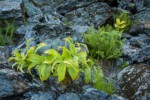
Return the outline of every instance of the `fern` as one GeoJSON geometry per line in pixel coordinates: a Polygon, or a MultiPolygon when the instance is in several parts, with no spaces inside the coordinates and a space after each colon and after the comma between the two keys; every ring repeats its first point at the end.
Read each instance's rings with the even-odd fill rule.
{"type": "Polygon", "coordinates": [[[100,28],[99,27],[98,31],[95,31],[94,28],[89,29],[87,33],[88,34],[83,34],[84,38],[86,43],[89,48],[91,56],[100,58],[105,59],[113,59],[117,58],[122,55],[122,50],[123,40],[121,38],[121,32],[118,31],[113,29],[112,27],[108,26],[100,28]]]}
{"type": "Polygon", "coordinates": [[[6,25],[4,28],[0,27],[0,45],[2,45],[3,46],[12,44],[12,40],[14,33],[16,29],[15,25],[14,27],[14,23],[15,19],[12,23],[10,23],[6,20],[4,21],[6,25]]]}
{"type": "Polygon", "coordinates": [[[111,81],[106,81],[106,80],[103,76],[103,75],[102,71],[97,69],[96,67],[94,70],[94,79],[93,84],[94,82],[94,87],[99,90],[103,91],[109,94],[113,94],[115,90],[114,85],[113,87],[113,82],[111,81]]]}

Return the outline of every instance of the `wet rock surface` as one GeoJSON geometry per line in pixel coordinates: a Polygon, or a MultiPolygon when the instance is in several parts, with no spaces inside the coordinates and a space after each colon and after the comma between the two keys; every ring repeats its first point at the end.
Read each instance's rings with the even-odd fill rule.
{"type": "Polygon", "coordinates": [[[19,72],[13,71],[15,70],[3,68],[2,70],[0,67],[0,98],[5,97],[13,96],[14,95],[18,95],[24,93],[28,90],[33,89],[40,89],[44,88],[44,83],[43,85],[40,81],[36,80],[32,80],[32,77],[30,81],[24,74],[23,74],[19,72]]]}
{"type": "Polygon", "coordinates": [[[149,82],[150,78],[150,66],[141,64],[139,65],[137,65],[129,66],[121,71],[118,75],[117,80],[118,78],[118,83],[120,87],[120,90],[122,94],[123,95],[127,98],[129,99],[144,100],[149,100],[150,98],[150,80],[149,82]]]}
{"type": "Polygon", "coordinates": [[[96,3],[94,3],[86,7],[80,8],[76,10],[73,10],[73,11],[66,14],[65,15],[66,18],[74,24],[76,25],[87,26],[100,26],[104,24],[105,24],[106,21],[111,17],[113,13],[111,8],[108,4],[100,2],[96,3]]]}
{"type": "Polygon", "coordinates": [[[0,64],[8,63],[8,59],[10,56],[12,51],[12,47],[10,46],[0,46],[0,64]]]}
{"type": "Polygon", "coordinates": [[[21,7],[20,6],[22,2],[22,0],[1,0],[0,3],[0,19],[7,19],[11,18],[16,19],[21,17],[22,16],[21,7]]]}

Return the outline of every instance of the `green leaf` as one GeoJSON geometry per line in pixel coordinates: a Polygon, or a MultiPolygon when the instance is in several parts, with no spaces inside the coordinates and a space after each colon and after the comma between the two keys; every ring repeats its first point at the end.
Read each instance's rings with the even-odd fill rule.
{"type": "Polygon", "coordinates": [[[29,44],[33,39],[34,38],[31,38],[27,40],[26,43],[26,50],[24,51],[28,50],[29,44]]]}
{"type": "Polygon", "coordinates": [[[28,73],[32,74],[31,71],[31,69],[35,67],[37,64],[33,63],[31,63],[28,67],[27,69],[28,73]]]}
{"type": "Polygon", "coordinates": [[[29,47],[31,48],[27,51],[27,55],[33,54],[35,49],[34,47],[29,47]]]}
{"type": "Polygon", "coordinates": [[[15,56],[19,58],[21,58],[21,54],[17,51],[19,50],[16,50],[13,52],[14,56],[15,56]]]}
{"type": "Polygon", "coordinates": [[[68,42],[69,46],[69,49],[72,55],[74,55],[76,53],[75,46],[73,42],[71,37],[65,38],[65,41],[68,42]]]}
{"type": "Polygon", "coordinates": [[[71,59],[72,58],[70,53],[68,49],[65,47],[63,47],[62,57],[65,59],[71,59]]]}
{"type": "Polygon", "coordinates": [[[49,55],[47,56],[45,61],[44,62],[44,63],[49,64],[50,64],[59,56],[60,56],[56,50],[50,49],[49,50],[45,50],[47,51],[43,52],[49,55]]]}
{"type": "Polygon", "coordinates": [[[50,76],[50,74],[51,66],[44,64],[40,64],[42,65],[38,65],[38,70],[41,81],[43,81],[47,80],[50,76]]]}
{"type": "Polygon", "coordinates": [[[30,56],[29,54],[28,60],[35,64],[40,64],[44,62],[45,58],[44,56],[41,56],[37,54],[31,54],[30,56]]]}
{"type": "Polygon", "coordinates": [[[60,83],[63,79],[64,80],[66,72],[66,68],[65,64],[61,64],[63,63],[59,64],[57,70],[58,80],[60,83]]]}
{"type": "Polygon", "coordinates": [[[78,72],[76,71],[72,68],[68,68],[68,72],[72,79],[73,80],[75,80],[78,76],[78,72]]]}
{"type": "Polygon", "coordinates": [[[85,74],[84,72],[85,76],[85,82],[88,83],[90,82],[91,78],[91,68],[89,67],[88,66],[85,70],[85,74]]]}
{"type": "Polygon", "coordinates": [[[44,43],[40,43],[37,47],[34,53],[35,53],[41,48],[47,45],[44,43]]]}

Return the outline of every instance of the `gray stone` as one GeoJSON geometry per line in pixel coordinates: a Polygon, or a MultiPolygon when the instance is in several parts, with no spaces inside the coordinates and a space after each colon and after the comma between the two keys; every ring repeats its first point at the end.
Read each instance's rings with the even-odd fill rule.
{"type": "Polygon", "coordinates": [[[65,18],[66,17],[68,21],[72,22],[74,25],[87,26],[99,26],[103,25],[106,21],[107,20],[112,16],[112,12],[113,13],[111,8],[105,3],[99,2],[97,3],[93,3],[90,5],[86,7],[79,8],[76,10],[74,10],[65,14],[65,18]]]}
{"type": "Polygon", "coordinates": [[[123,56],[127,57],[129,58],[131,63],[135,62],[133,61],[140,62],[149,62],[149,48],[148,48],[150,43],[150,39],[149,36],[148,36],[144,34],[140,34],[137,36],[133,36],[129,39],[125,40],[124,44],[123,45],[123,56]]]}
{"type": "Polygon", "coordinates": [[[28,16],[32,17],[30,16],[40,15],[42,13],[40,9],[38,7],[34,6],[34,4],[29,0],[23,0],[23,4],[26,11],[28,15],[28,16]]]}
{"type": "Polygon", "coordinates": [[[20,4],[21,4],[22,0],[1,0],[0,3],[0,19],[10,19],[11,18],[16,19],[21,17],[22,15],[20,4]]]}
{"type": "Polygon", "coordinates": [[[129,66],[124,69],[119,73],[117,77],[119,86],[120,86],[120,93],[128,99],[131,100],[149,100],[150,98],[150,66],[141,64],[136,65],[130,66],[129,66]]]}
{"type": "Polygon", "coordinates": [[[144,5],[145,1],[143,0],[118,0],[119,2],[119,8],[120,8],[131,11],[131,12],[135,13],[136,11],[140,11],[144,9],[144,5]]]}
{"type": "Polygon", "coordinates": [[[139,13],[138,12],[135,16],[135,20],[139,22],[140,23],[150,23],[150,8],[148,8],[144,10],[139,13]]]}
{"type": "Polygon", "coordinates": [[[82,26],[78,25],[75,25],[71,26],[72,29],[75,33],[80,34],[84,33],[91,27],[87,26],[82,26]]]}
{"type": "Polygon", "coordinates": [[[103,92],[92,88],[90,88],[86,89],[86,90],[81,98],[81,100],[125,100],[123,97],[115,95],[109,95],[103,92]]]}
{"type": "Polygon", "coordinates": [[[88,2],[87,1],[85,2],[78,1],[77,3],[77,1],[73,1],[71,0],[69,3],[69,1],[60,5],[57,9],[57,12],[63,15],[69,12],[77,9],[80,8],[90,5],[92,2],[93,4],[93,1],[91,2],[92,1],[88,2]]]}
{"type": "Polygon", "coordinates": [[[50,0],[32,0],[33,2],[34,3],[39,6],[49,5],[50,4],[50,0]]]}
{"type": "Polygon", "coordinates": [[[8,59],[10,56],[12,51],[12,47],[10,46],[0,46],[0,64],[3,64],[8,63],[8,59]]]}
{"type": "Polygon", "coordinates": [[[34,79],[35,80],[30,81],[26,78],[24,77],[27,77],[19,72],[17,72],[11,69],[0,69],[0,97],[6,97],[16,95],[21,94],[25,92],[30,89],[40,89],[44,88],[44,85],[40,82],[34,79]]]}
{"type": "Polygon", "coordinates": [[[37,92],[29,92],[24,94],[24,97],[25,95],[26,99],[23,100],[54,100],[54,98],[56,98],[54,93],[52,93],[48,91],[41,91],[37,92]]]}
{"type": "Polygon", "coordinates": [[[147,46],[143,48],[132,57],[132,61],[137,63],[141,63],[144,62],[148,64],[150,64],[150,46],[147,46]]]}
{"type": "Polygon", "coordinates": [[[56,99],[59,100],[80,100],[79,96],[77,95],[79,94],[71,93],[66,93],[61,95],[56,99]]]}
{"type": "Polygon", "coordinates": [[[149,7],[150,9],[150,0],[144,0],[144,5],[145,7],[149,7]]]}

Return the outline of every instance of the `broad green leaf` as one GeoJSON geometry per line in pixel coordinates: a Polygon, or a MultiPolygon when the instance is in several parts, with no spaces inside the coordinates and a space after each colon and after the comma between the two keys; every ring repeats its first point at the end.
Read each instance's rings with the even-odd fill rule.
{"type": "Polygon", "coordinates": [[[31,54],[30,56],[29,54],[28,60],[35,64],[39,64],[44,63],[42,62],[46,59],[45,58],[44,56],[41,56],[37,54],[31,54]]]}
{"type": "Polygon", "coordinates": [[[43,62],[47,64],[51,64],[59,55],[57,51],[52,49],[48,50],[47,49],[44,53],[48,54],[48,56],[47,56],[45,61],[43,62]]]}
{"type": "Polygon", "coordinates": [[[33,46],[31,47],[30,48],[27,52],[27,55],[33,54],[35,49],[33,46]]]}
{"type": "Polygon", "coordinates": [[[31,69],[35,67],[37,64],[33,63],[31,63],[28,67],[27,69],[28,73],[32,74],[31,71],[31,69]]]}
{"type": "Polygon", "coordinates": [[[71,37],[65,38],[65,41],[68,42],[69,46],[69,49],[72,55],[74,55],[76,53],[75,46],[73,42],[71,37]]]}
{"type": "Polygon", "coordinates": [[[72,68],[69,68],[67,69],[70,76],[71,76],[72,80],[75,80],[78,76],[78,72],[76,71],[72,68]]]}
{"type": "Polygon", "coordinates": [[[19,62],[15,62],[12,66],[13,69],[14,67],[15,66],[19,64],[19,62]]]}
{"type": "Polygon", "coordinates": [[[27,40],[26,43],[26,50],[28,50],[29,44],[33,39],[34,38],[31,38],[27,40]]]}
{"type": "Polygon", "coordinates": [[[13,52],[14,56],[15,56],[19,58],[21,58],[21,54],[17,51],[19,50],[16,50],[13,52]]]}
{"type": "Polygon", "coordinates": [[[14,57],[11,57],[7,60],[10,61],[14,60],[14,57]]]}
{"type": "Polygon", "coordinates": [[[47,45],[44,43],[40,43],[37,47],[35,51],[35,53],[41,48],[47,45]]]}
{"type": "Polygon", "coordinates": [[[120,19],[118,18],[117,17],[116,21],[119,26],[121,23],[120,19]]]}
{"type": "Polygon", "coordinates": [[[65,59],[71,59],[72,58],[70,53],[68,49],[65,47],[63,47],[62,57],[65,59]]]}
{"type": "Polygon", "coordinates": [[[125,21],[121,21],[120,23],[121,25],[127,23],[125,21]]]}
{"type": "Polygon", "coordinates": [[[25,66],[23,62],[22,64],[20,64],[19,69],[22,73],[26,73],[23,71],[23,69],[25,66]]]}
{"type": "Polygon", "coordinates": [[[122,29],[126,27],[126,24],[122,24],[124,25],[120,25],[121,30],[122,29]]]}
{"type": "Polygon", "coordinates": [[[51,66],[49,66],[45,64],[42,64],[38,66],[38,70],[41,81],[43,81],[47,80],[50,76],[50,74],[51,66]]]}
{"type": "Polygon", "coordinates": [[[66,68],[65,64],[62,64],[62,63],[58,65],[57,70],[58,80],[60,83],[63,79],[64,80],[66,72],[66,68]]]}
{"type": "Polygon", "coordinates": [[[56,67],[57,69],[57,66],[61,63],[63,63],[61,61],[57,60],[53,62],[52,67],[52,74],[54,71],[56,67]]]}

